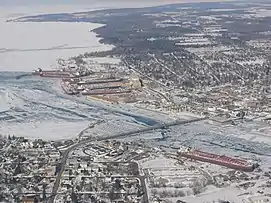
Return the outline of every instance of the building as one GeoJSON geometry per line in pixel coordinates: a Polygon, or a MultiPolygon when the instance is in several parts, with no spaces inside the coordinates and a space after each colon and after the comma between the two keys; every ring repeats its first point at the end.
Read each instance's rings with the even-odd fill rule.
{"type": "Polygon", "coordinates": [[[31,195],[23,197],[22,202],[23,203],[39,203],[40,202],[36,196],[34,195],[31,195]]]}
{"type": "Polygon", "coordinates": [[[264,203],[271,202],[271,201],[268,197],[264,196],[255,196],[248,198],[249,202],[250,203],[264,203]]]}

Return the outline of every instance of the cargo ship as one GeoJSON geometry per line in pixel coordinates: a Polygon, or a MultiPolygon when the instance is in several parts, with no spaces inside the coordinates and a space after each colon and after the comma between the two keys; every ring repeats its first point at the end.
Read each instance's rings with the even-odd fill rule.
{"type": "Polygon", "coordinates": [[[32,75],[43,77],[58,78],[70,78],[72,76],[70,72],[63,71],[59,70],[47,70],[45,71],[41,69],[39,69],[34,71],[33,70],[32,75]]]}
{"type": "Polygon", "coordinates": [[[227,167],[233,169],[240,170],[248,172],[252,172],[254,169],[258,167],[258,164],[250,161],[239,159],[229,157],[224,155],[220,155],[209,153],[194,149],[190,148],[183,148],[178,151],[178,155],[182,157],[190,158],[191,159],[210,163],[227,167]]]}
{"type": "Polygon", "coordinates": [[[122,78],[114,79],[106,79],[102,78],[104,79],[89,80],[83,80],[78,82],[79,85],[88,84],[94,84],[105,83],[120,82],[124,80],[122,78]]]}
{"type": "Polygon", "coordinates": [[[91,90],[98,89],[117,89],[124,88],[128,87],[128,84],[123,83],[119,82],[116,83],[116,82],[112,83],[101,83],[86,85],[88,87],[86,88],[91,90]]]}
{"type": "Polygon", "coordinates": [[[67,82],[71,84],[79,84],[77,83],[81,80],[78,78],[63,78],[62,80],[63,82],[67,82]]]}
{"type": "Polygon", "coordinates": [[[86,90],[82,91],[82,95],[99,95],[112,94],[116,94],[129,93],[132,91],[129,89],[97,89],[93,90],[86,90]]]}

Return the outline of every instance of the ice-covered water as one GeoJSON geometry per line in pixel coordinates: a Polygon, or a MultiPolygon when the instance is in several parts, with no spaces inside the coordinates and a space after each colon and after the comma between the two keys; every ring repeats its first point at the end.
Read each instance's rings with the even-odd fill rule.
{"type": "Polygon", "coordinates": [[[56,81],[48,81],[31,77],[25,77],[18,79],[16,77],[22,73],[1,73],[0,78],[0,133],[5,135],[12,134],[19,136],[34,137],[49,139],[67,138],[74,137],[80,130],[80,128],[87,126],[88,122],[97,119],[97,111],[92,107],[78,104],[58,96],[49,91],[56,81]],[[91,114],[87,114],[86,112],[92,112],[91,114]]]}
{"type": "Polygon", "coordinates": [[[104,51],[112,49],[114,47],[110,45],[101,44],[98,37],[96,37],[96,33],[89,31],[101,26],[100,24],[86,23],[62,23],[58,22],[44,23],[17,23],[11,22],[9,23],[0,21],[1,36],[0,41],[0,58],[1,62],[0,66],[0,70],[5,71],[32,71],[38,68],[47,69],[55,69],[57,66],[57,59],[63,58],[64,59],[87,52],[100,51],[104,51]]]}
{"type": "Polygon", "coordinates": [[[104,105],[90,102],[83,97],[70,96],[65,95],[59,87],[59,80],[55,79],[42,78],[32,76],[26,73],[4,72],[0,72],[0,133],[5,135],[12,134],[17,136],[34,137],[46,139],[59,139],[74,138],[78,133],[89,125],[103,120],[103,126],[105,122],[108,123],[107,128],[99,127],[94,131],[98,134],[110,135],[113,132],[119,132],[126,129],[132,130],[149,125],[155,125],[158,121],[150,115],[140,115],[136,113],[127,111],[118,107],[104,105]]]}

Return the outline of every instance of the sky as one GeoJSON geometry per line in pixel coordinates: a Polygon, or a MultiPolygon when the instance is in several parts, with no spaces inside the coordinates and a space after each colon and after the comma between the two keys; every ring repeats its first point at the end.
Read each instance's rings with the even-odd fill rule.
{"type": "MultiPolygon", "coordinates": [[[[0,0],[0,21],[5,18],[25,16],[26,15],[35,15],[48,13],[73,12],[79,12],[95,10],[99,9],[118,8],[131,8],[148,7],[168,4],[177,3],[200,2],[218,2],[233,1],[231,0],[0,0]]],[[[245,1],[251,1],[249,0],[242,0],[245,1]]],[[[265,0],[270,2],[271,0],[265,0]]]]}
{"type": "MultiPolygon", "coordinates": [[[[128,0],[0,0],[0,5],[25,5],[44,4],[42,5],[49,4],[85,4],[98,3],[102,3],[106,4],[110,3],[110,4],[114,2],[123,3],[127,4],[130,1],[128,0]]],[[[173,0],[147,0],[147,1],[155,3],[156,2],[166,3],[169,2],[169,3],[174,2],[173,0]]],[[[136,3],[140,4],[141,3],[146,2],[146,0],[133,0],[135,1],[130,0],[131,3],[136,3]]],[[[178,2],[178,0],[175,0],[175,1],[176,2],[178,2]]]]}
{"type": "MultiPolygon", "coordinates": [[[[23,15],[33,13],[37,14],[46,13],[68,12],[96,10],[97,9],[114,8],[145,7],[161,5],[166,4],[175,3],[183,1],[190,1],[188,0],[0,0],[0,16],[6,16],[6,13],[10,13],[14,14],[18,13],[23,15]]],[[[189,0],[194,1],[196,0],[189,0]]]]}
{"type": "Polygon", "coordinates": [[[152,4],[165,4],[170,3],[187,2],[191,2],[210,1],[227,1],[225,0],[0,0],[0,5],[3,6],[11,5],[14,6],[36,5],[40,5],[40,4],[44,5],[61,4],[74,4],[72,5],[81,4],[90,5],[94,3],[95,4],[109,4],[111,5],[116,3],[119,4],[123,4],[127,5],[131,4],[134,5],[138,4],[138,7],[140,7],[140,4],[147,4],[145,3],[152,4]]]}

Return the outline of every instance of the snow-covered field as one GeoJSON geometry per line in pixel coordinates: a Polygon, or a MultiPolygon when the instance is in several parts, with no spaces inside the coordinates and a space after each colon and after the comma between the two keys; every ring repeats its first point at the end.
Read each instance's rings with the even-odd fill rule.
{"type": "Polygon", "coordinates": [[[5,125],[3,128],[1,125],[0,130],[1,134],[5,135],[14,135],[20,137],[20,136],[33,139],[37,139],[41,138],[44,140],[63,140],[76,138],[76,137],[80,132],[83,129],[88,125],[87,121],[78,122],[60,121],[48,121],[44,122],[39,122],[27,123],[12,125],[5,125]]]}

